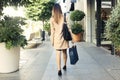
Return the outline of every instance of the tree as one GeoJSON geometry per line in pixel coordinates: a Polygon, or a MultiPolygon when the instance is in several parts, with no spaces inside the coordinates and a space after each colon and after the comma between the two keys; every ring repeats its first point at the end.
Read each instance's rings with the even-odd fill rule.
{"type": "MultiPolygon", "coordinates": [[[[3,6],[12,6],[10,5],[14,6],[18,6],[23,5],[27,8],[27,13],[28,17],[32,19],[33,20],[43,20],[43,18],[41,18],[41,15],[43,15],[43,13],[48,12],[50,14],[52,13],[50,13],[51,11],[50,12],[52,5],[50,5],[54,3],[51,3],[57,1],[55,0],[1,0],[0,3],[0,15],[2,15],[3,6]],[[46,9],[48,10],[43,10],[46,9]]],[[[47,17],[49,18],[50,15],[47,17]]],[[[46,16],[45,18],[47,18],[46,16]]]]}
{"type": "Polygon", "coordinates": [[[52,8],[54,4],[53,2],[45,2],[47,3],[42,3],[42,7],[40,12],[39,19],[40,20],[43,22],[43,26],[44,26],[44,22],[49,20],[52,14],[52,12],[51,14],[52,8]]]}
{"type": "Polygon", "coordinates": [[[33,2],[27,6],[27,14],[28,18],[32,19],[33,20],[38,21],[39,20],[43,22],[43,28],[46,21],[47,22],[51,16],[51,14],[52,8],[54,4],[54,0],[50,1],[46,0],[46,1],[37,0],[39,1],[33,2]]]}
{"type": "Polygon", "coordinates": [[[35,21],[39,20],[39,15],[41,7],[41,3],[42,1],[41,0],[35,1],[31,0],[31,3],[26,6],[26,16],[31,19],[35,21]]]}
{"type": "Polygon", "coordinates": [[[105,35],[107,39],[111,40],[113,45],[114,45],[116,50],[120,50],[120,3],[118,3],[118,5],[112,10],[111,15],[110,15],[105,28],[106,35],[105,35]]]}
{"type": "MultiPolygon", "coordinates": [[[[43,0],[45,1],[41,0],[37,0],[36,3],[34,0],[31,4],[27,5],[27,14],[28,18],[33,19],[31,20],[40,21],[38,20],[42,21],[43,24],[43,30],[41,36],[42,36],[42,40],[45,40],[45,33],[44,29],[46,28],[44,28],[46,25],[44,24],[50,24],[48,23],[47,22],[51,16],[52,6],[53,8],[54,2],[56,0],[49,1],[51,0],[43,0]]],[[[48,25],[47,27],[49,27],[48,25]]]]}
{"type": "Polygon", "coordinates": [[[25,8],[27,8],[26,12],[28,17],[29,18],[36,21],[40,20],[44,21],[50,18],[51,14],[52,6],[53,8],[54,2],[52,1],[46,0],[42,1],[44,0],[39,0],[35,2],[30,3],[32,4],[27,5],[27,7],[25,8]]]}
{"type": "Polygon", "coordinates": [[[10,5],[14,6],[17,6],[30,4],[30,1],[28,0],[1,0],[0,3],[0,17],[2,15],[2,11],[4,6],[12,6],[10,5]]]}

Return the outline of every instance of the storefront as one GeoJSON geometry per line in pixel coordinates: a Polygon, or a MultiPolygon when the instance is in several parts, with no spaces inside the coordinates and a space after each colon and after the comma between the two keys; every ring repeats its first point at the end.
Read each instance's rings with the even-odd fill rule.
{"type": "Polygon", "coordinates": [[[77,0],[77,2],[75,4],[75,9],[79,9],[85,12],[86,14],[84,21],[84,30],[85,28],[84,38],[86,42],[90,42],[94,43],[98,46],[101,46],[101,44],[104,44],[105,40],[106,40],[104,35],[105,33],[105,26],[107,19],[108,19],[112,9],[117,3],[118,2],[120,1],[118,0],[77,0]]]}
{"type": "MultiPolygon", "coordinates": [[[[72,3],[74,3],[74,9],[77,10],[77,9],[80,10],[84,11],[86,15],[85,16],[84,21],[83,19],[82,23],[84,27],[85,32],[84,33],[84,40],[87,42],[95,43],[97,46],[101,46],[101,44],[104,44],[105,38],[104,36],[105,32],[105,24],[107,20],[108,19],[112,9],[119,1],[120,3],[120,0],[64,0],[62,2],[66,4],[66,8],[68,12],[70,9],[70,7],[71,1],[73,1],[72,3]]],[[[60,1],[62,0],[58,0],[60,1]]],[[[62,6],[63,8],[63,5],[62,6]]]]}
{"type": "Polygon", "coordinates": [[[109,41],[107,42],[106,43],[107,39],[106,41],[105,34],[105,26],[110,14],[113,7],[117,4],[117,0],[96,0],[96,22],[97,20],[96,25],[97,23],[96,28],[96,44],[97,46],[101,46],[101,44],[104,44],[109,43],[107,44],[111,43],[109,41]]]}

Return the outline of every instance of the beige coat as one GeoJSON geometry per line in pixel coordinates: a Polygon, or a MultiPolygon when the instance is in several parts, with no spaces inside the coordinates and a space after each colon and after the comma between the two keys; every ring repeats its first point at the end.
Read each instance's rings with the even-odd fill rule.
{"type": "Polygon", "coordinates": [[[52,17],[50,20],[51,30],[51,34],[50,39],[51,37],[51,42],[54,48],[57,49],[67,49],[69,46],[69,42],[65,40],[64,41],[62,30],[63,26],[64,18],[62,18],[59,24],[55,23],[54,19],[52,17]]]}

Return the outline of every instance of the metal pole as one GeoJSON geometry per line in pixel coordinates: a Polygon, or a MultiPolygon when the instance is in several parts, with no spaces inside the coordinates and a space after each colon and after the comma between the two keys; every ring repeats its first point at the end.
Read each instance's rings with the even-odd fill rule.
{"type": "Polygon", "coordinates": [[[112,7],[111,8],[115,7],[115,1],[117,0],[111,0],[112,7]]]}
{"type": "Polygon", "coordinates": [[[115,53],[115,48],[113,44],[111,46],[111,55],[114,55],[115,53]]]}
{"type": "Polygon", "coordinates": [[[97,0],[97,10],[96,14],[97,18],[97,24],[96,33],[96,37],[97,41],[96,39],[96,44],[98,47],[101,46],[101,25],[102,27],[101,23],[102,25],[101,14],[101,0],[97,0]]]}

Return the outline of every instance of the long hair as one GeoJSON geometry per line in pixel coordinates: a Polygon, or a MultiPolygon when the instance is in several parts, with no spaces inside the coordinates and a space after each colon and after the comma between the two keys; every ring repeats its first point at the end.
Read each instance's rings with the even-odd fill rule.
{"type": "Polygon", "coordinates": [[[60,5],[56,3],[53,7],[52,11],[52,15],[56,23],[59,24],[60,20],[62,16],[62,11],[60,5]]]}

